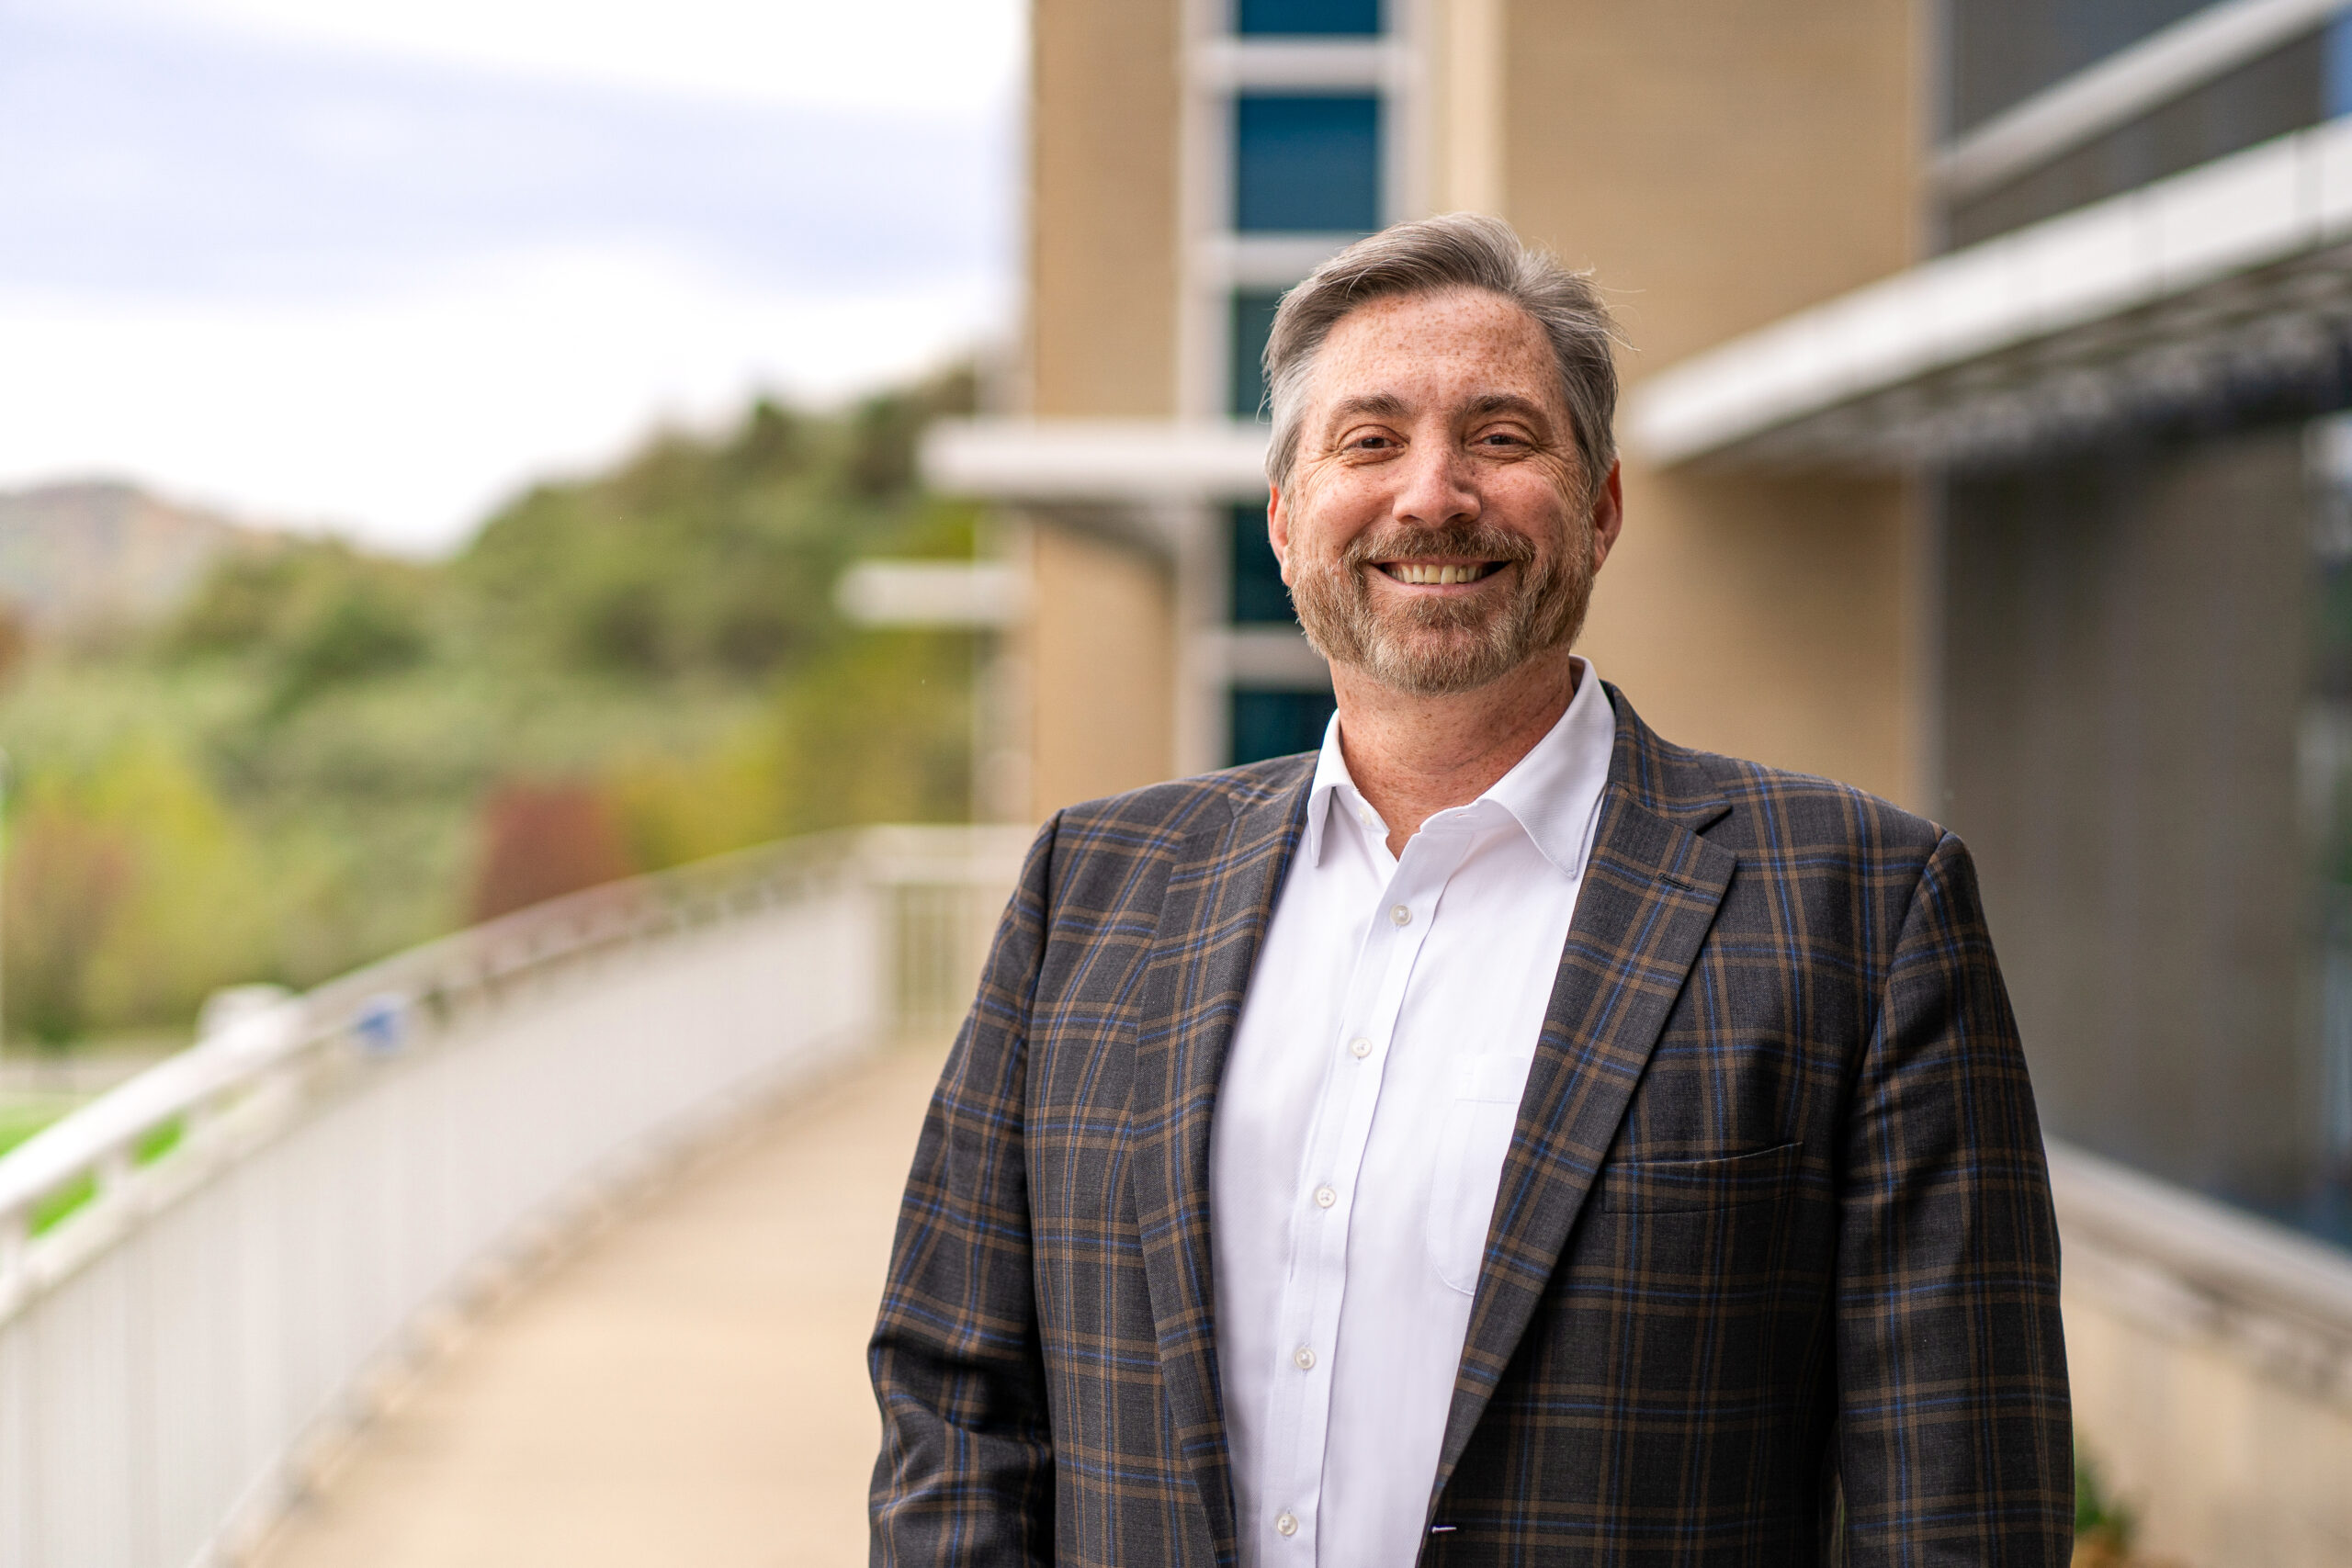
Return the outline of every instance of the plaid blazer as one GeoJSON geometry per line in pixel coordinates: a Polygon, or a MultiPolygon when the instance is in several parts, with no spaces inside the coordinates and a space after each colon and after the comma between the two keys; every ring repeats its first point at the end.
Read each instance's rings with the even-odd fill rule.
{"type": "MultiPolygon", "coordinates": [[[[1964,847],[1951,835],[1850,788],[1666,744],[1611,690],[1618,728],[1600,826],[1504,1168],[1431,1496],[1423,1563],[2065,1564],[2072,1525],[2071,1445],[2055,1233],[2028,1076],[1964,847]]],[[[1225,1056],[1274,897],[1300,837],[1314,758],[1300,755],[1143,790],[1061,812],[1037,837],[921,1135],[870,1357],[885,1431],[870,1501],[876,1564],[1230,1564],[1238,1557],[1211,1306],[1209,1134],[1225,1056]]]]}

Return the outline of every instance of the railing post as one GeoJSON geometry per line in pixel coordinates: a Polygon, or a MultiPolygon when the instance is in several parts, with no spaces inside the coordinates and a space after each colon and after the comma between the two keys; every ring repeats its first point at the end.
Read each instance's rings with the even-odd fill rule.
{"type": "Polygon", "coordinates": [[[94,1201],[106,1201],[119,1198],[128,1186],[134,1173],[133,1149],[126,1143],[111,1148],[97,1163],[95,1168],[96,1187],[94,1201]]]}
{"type": "Polygon", "coordinates": [[[30,1235],[29,1213],[21,1208],[0,1211],[0,1307],[10,1302],[16,1294],[27,1266],[30,1235]]]}

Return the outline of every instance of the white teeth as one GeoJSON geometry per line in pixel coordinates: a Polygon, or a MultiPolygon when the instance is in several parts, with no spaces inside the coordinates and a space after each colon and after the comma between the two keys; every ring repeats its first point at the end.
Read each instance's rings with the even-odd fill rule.
{"type": "Polygon", "coordinates": [[[1419,563],[1394,563],[1388,570],[1402,582],[1419,585],[1442,585],[1477,581],[1484,573],[1484,565],[1422,564],[1419,563]]]}

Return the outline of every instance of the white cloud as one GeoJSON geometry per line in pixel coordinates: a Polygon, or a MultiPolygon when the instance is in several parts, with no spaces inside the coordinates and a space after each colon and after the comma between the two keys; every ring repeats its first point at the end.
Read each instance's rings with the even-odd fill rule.
{"type": "Polygon", "coordinates": [[[820,299],[747,291],[671,256],[608,249],[512,255],[428,289],[361,302],[282,307],[211,302],[107,302],[0,290],[0,486],[81,472],[129,473],[255,517],[329,524],[381,545],[418,550],[448,547],[505,494],[530,479],[611,458],[662,418],[695,423],[730,413],[758,388],[825,398],[920,368],[1003,319],[1003,304],[978,283],[922,294],[820,299]]]}
{"type": "Polygon", "coordinates": [[[234,27],[251,31],[509,71],[628,85],[660,91],[766,102],[933,112],[996,107],[1009,101],[1022,76],[1025,17],[1023,0],[110,0],[118,12],[234,27]]]}
{"type": "Polygon", "coordinates": [[[822,399],[906,375],[1001,329],[1012,288],[1003,220],[1014,178],[1007,135],[1023,25],[1023,0],[908,0],[860,6],[672,0],[662,6],[495,0],[0,0],[0,141],[28,155],[0,162],[9,241],[0,264],[0,487],[95,472],[126,477],[264,520],[327,524],[393,547],[442,548],[524,482],[611,459],[662,418],[707,423],[762,389],[822,399]]]}

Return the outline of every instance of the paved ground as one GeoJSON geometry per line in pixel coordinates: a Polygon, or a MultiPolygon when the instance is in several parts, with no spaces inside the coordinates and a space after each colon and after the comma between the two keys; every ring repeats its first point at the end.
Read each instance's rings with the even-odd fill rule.
{"type": "Polygon", "coordinates": [[[941,1052],[903,1047],[802,1101],[650,1200],[468,1327],[453,1350],[370,1427],[260,1553],[261,1568],[575,1568],[677,1562],[701,1568],[862,1563],[866,1559],[863,1503],[878,1430],[862,1358],[885,1267],[895,1204],[941,1052]]]}

